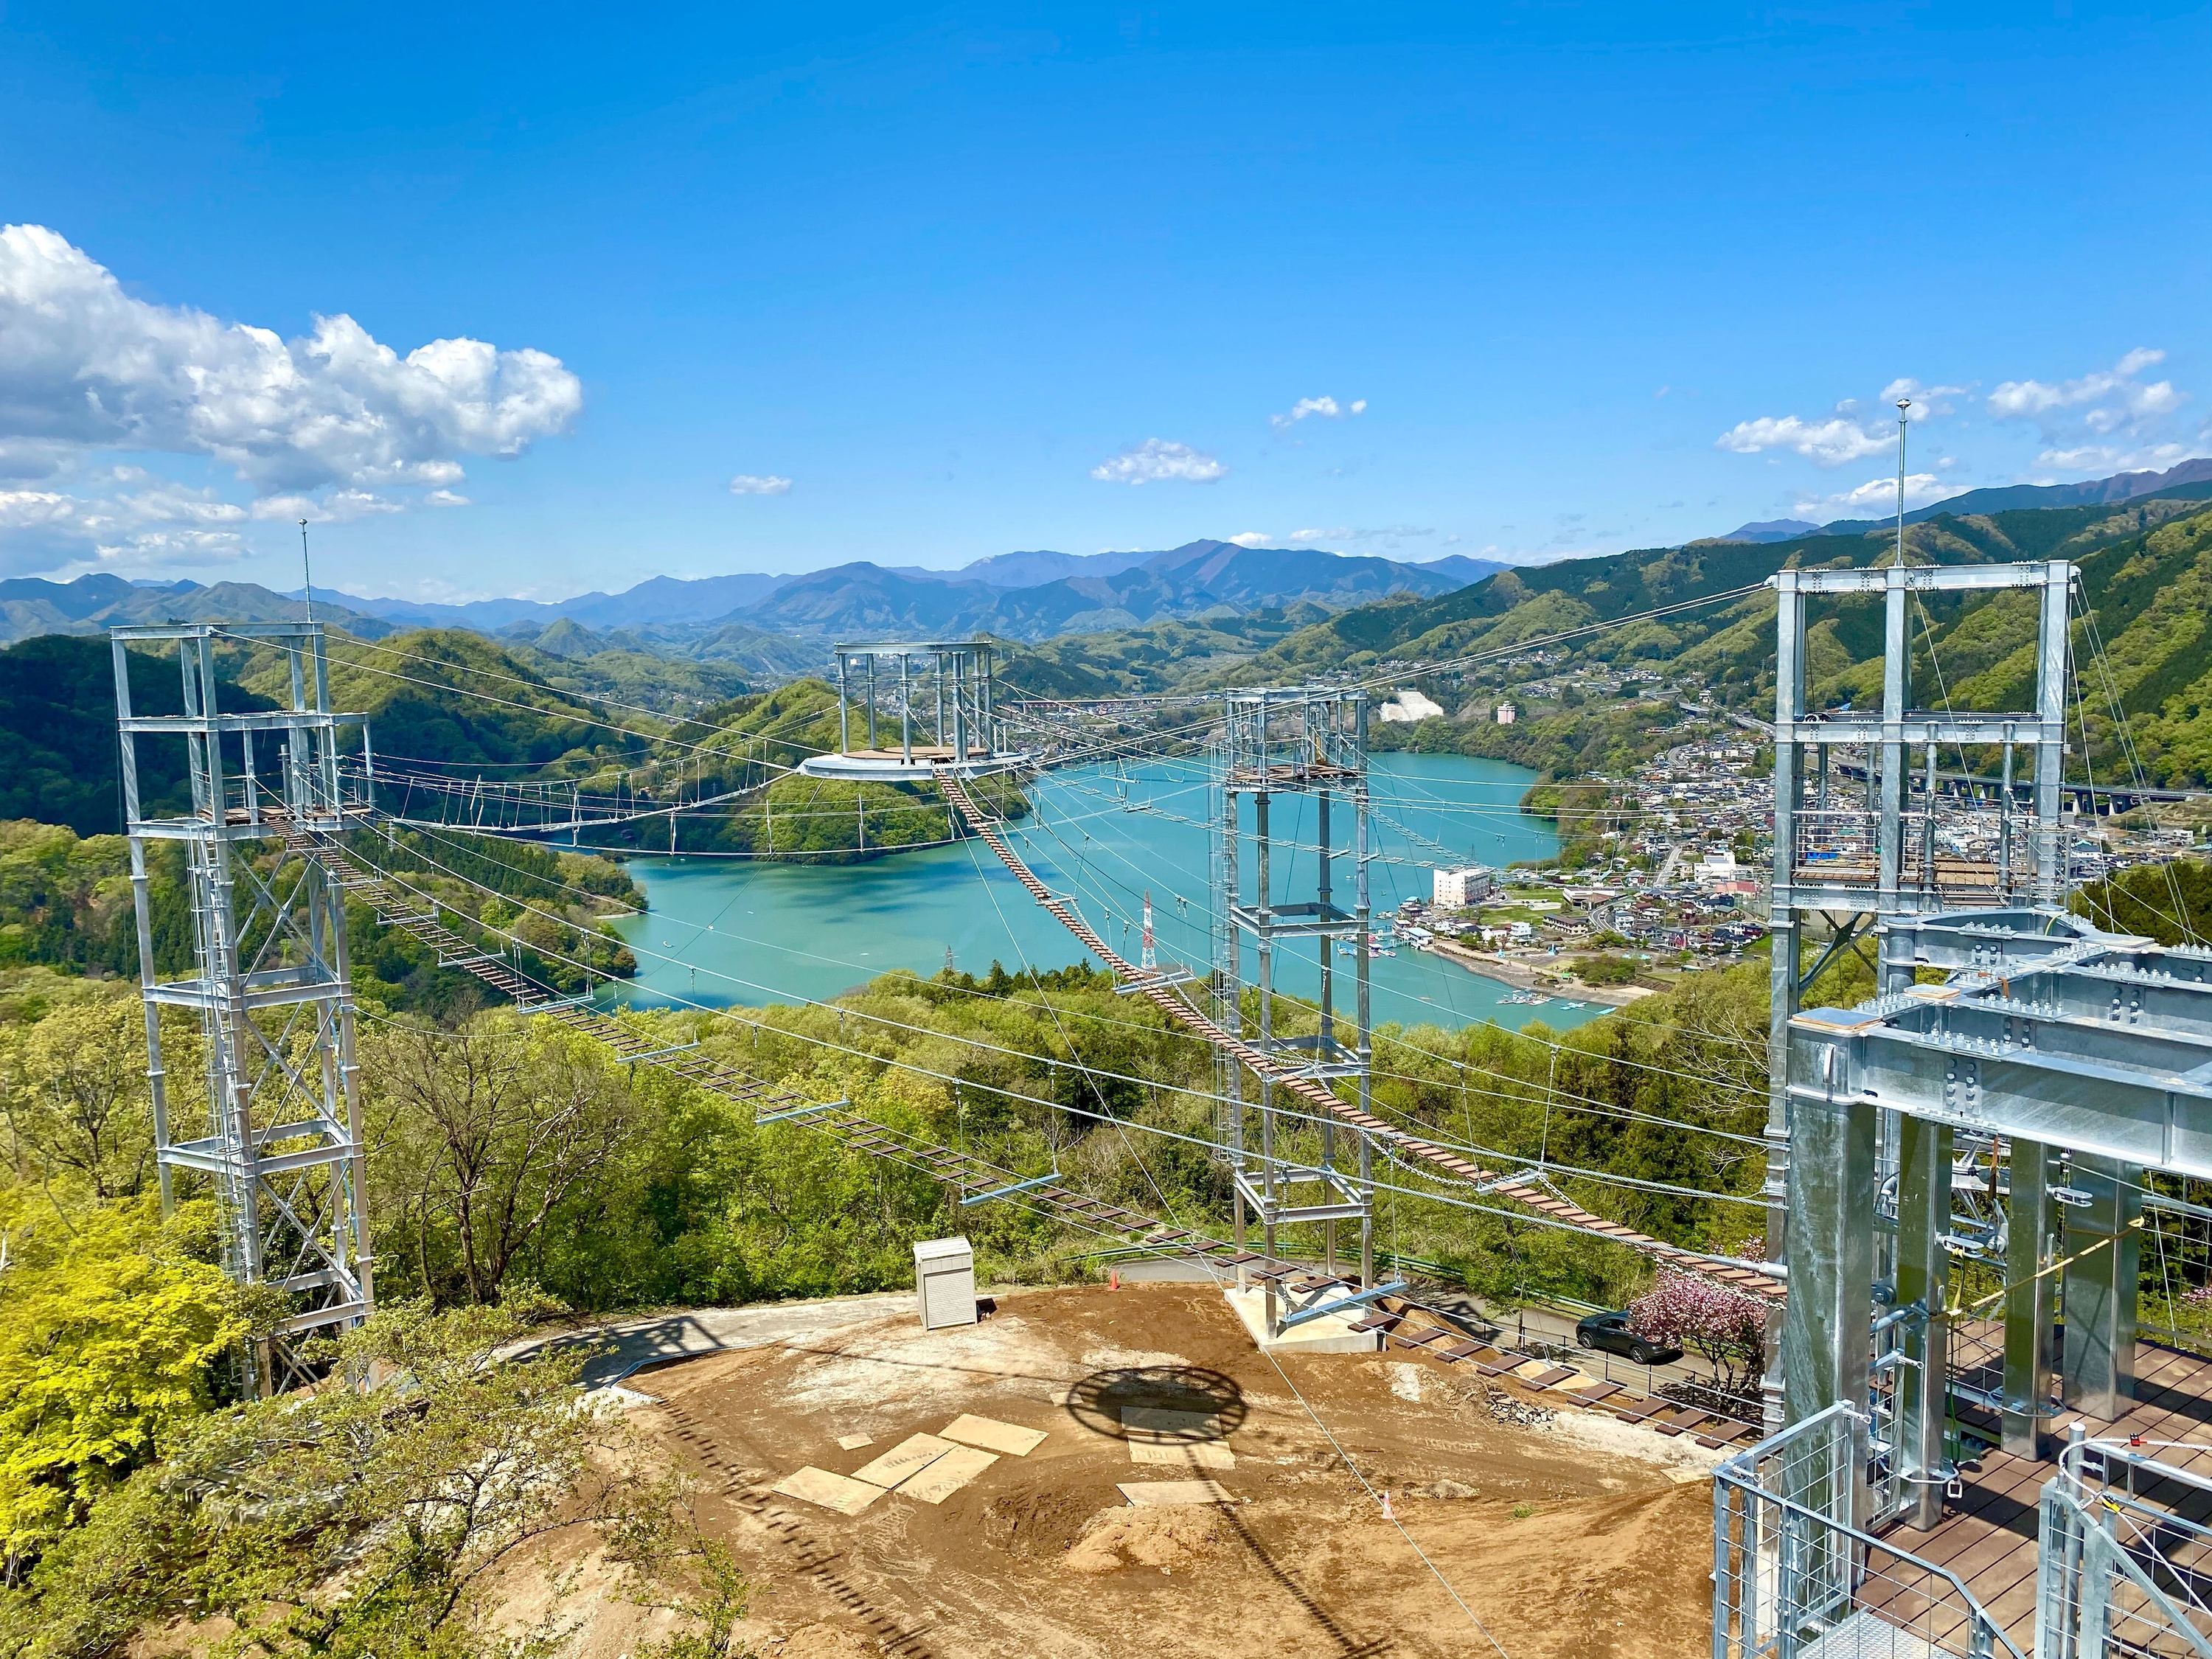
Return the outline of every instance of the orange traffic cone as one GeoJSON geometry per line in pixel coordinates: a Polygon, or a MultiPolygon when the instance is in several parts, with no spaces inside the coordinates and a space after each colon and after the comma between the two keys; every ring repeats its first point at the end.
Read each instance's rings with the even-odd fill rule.
{"type": "Polygon", "coordinates": [[[1390,1492],[1386,1488],[1382,1496],[1382,1518],[1387,1522],[1395,1522],[1397,1518],[1395,1514],[1390,1492]]]}
{"type": "Polygon", "coordinates": [[[1121,1285],[1118,1270],[1109,1269],[1109,1291],[1119,1291],[1121,1285]]]}

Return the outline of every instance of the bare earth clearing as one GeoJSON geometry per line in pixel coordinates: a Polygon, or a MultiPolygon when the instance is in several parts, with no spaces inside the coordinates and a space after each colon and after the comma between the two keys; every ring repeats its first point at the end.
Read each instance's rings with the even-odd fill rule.
{"type": "MultiPolygon", "coordinates": [[[[1301,1391],[1431,1559],[1515,1657],[1681,1656],[1708,1639],[1711,1489],[1694,1448],[1571,1410],[1536,1428],[1499,1421],[1485,1385],[1408,1355],[1284,1357],[1279,1374],[1208,1286],[1157,1285],[1017,1291],[981,1325],[926,1334],[911,1316],[835,1326],[821,1337],[687,1360],[632,1377],[639,1425],[702,1480],[702,1515],[726,1534],[758,1587],[749,1638],[769,1655],[1066,1656],[1444,1655],[1492,1650],[1350,1474],[1284,1378],[1301,1391]],[[892,1490],[850,1516],[769,1490],[806,1465],[849,1477],[916,1433],[935,1435],[969,1413],[1046,1433],[1029,1455],[1004,1455],[934,1504],[892,1490]],[[1204,1412],[1218,1425],[1194,1453],[1133,1452],[1122,1412],[1204,1412]],[[1214,1479],[1238,1501],[1222,1506],[1133,1508],[1118,1483],[1214,1479]]],[[[653,1620],[586,1594],[588,1659],[617,1659],[653,1620]]],[[[604,1582],[596,1563],[585,1562],[583,1588],[604,1582]]]]}

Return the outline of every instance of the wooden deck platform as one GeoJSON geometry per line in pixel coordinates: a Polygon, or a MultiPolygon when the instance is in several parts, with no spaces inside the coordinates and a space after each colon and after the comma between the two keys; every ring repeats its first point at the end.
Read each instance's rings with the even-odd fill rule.
{"type": "MultiPolygon", "coordinates": [[[[1935,1529],[1923,1534],[1899,1526],[1885,1532],[1885,1542],[1957,1575],[2024,1654],[2033,1636],[2039,1498],[2056,1468],[2050,1461],[2032,1462],[1993,1449],[1962,1472],[1963,1494],[1948,1502],[1944,1518],[1935,1529]]],[[[2138,1346],[2136,1399],[2132,1408],[2113,1423],[2065,1413],[2051,1421],[2050,1450],[2063,1444],[2074,1422],[2081,1421],[2093,1438],[2138,1434],[2148,1443],[2185,1442],[2189,1449],[2158,1451],[2161,1460],[2212,1477],[2212,1360],[2145,1340],[2138,1346]]],[[[2212,1524],[2212,1495],[2181,1506],[2178,1512],[2191,1519],[2212,1524]]]]}

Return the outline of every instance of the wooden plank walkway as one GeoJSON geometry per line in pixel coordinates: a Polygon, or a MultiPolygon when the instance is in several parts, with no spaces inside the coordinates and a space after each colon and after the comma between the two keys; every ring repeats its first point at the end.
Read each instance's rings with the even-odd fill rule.
{"type": "MultiPolygon", "coordinates": [[[[1898,1526],[1884,1533],[1886,1543],[1957,1574],[2020,1650],[2027,1652],[2033,1635],[2039,1500],[2041,1489],[2056,1472],[2051,1461],[2028,1461],[1994,1449],[1961,1472],[1962,1495],[1948,1501],[1942,1522],[1926,1534],[1898,1526]]],[[[2105,1421],[2068,1412],[2051,1420],[2046,1445],[2054,1455],[2079,1420],[2093,1438],[2140,1435],[2148,1443],[2185,1442],[2185,1449],[2158,1450],[2160,1460],[2212,1479],[2212,1361],[2146,1340],[2138,1344],[2136,1401],[2118,1420],[2105,1421]]],[[[2212,1494],[2191,1493],[2174,1508],[2187,1519],[2212,1524],[2212,1494]]]]}

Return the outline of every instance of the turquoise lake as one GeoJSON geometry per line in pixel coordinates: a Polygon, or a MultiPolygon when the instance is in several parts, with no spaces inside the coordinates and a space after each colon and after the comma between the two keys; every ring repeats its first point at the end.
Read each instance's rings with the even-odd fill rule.
{"type": "MultiPolygon", "coordinates": [[[[997,960],[1012,973],[1067,966],[1086,954],[977,840],[848,866],[808,866],[704,858],[632,858],[627,867],[647,896],[648,911],[617,924],[639,960],[640,974],[618,994],[635,1006],[744,1005],[830,998],[896,969],[933,975],[946,963],[981,975],[997,960]]],[[[1111,946],[1136,960],[1143,894],[1152,893],[1159,960],[1206,969],[1210,851],[1207,780],[1198,765],[1149,762],[1046,773],[1031,788],[1038,812],[1012,830],[1021,854],[1055,892],[1074,895],[1085,917],[1111,946]]],[[[1431,870],[1440,863],[1503,865],[1549,856],[1557,848],[1551,827],[1516,806],[1533,775],[1513,766],[1468,757],[1388,753],[1370,760],[1372,902],[1378,919],[1410,897],[1429,896],[1431,870]]],[[[1540,1007],[1505,1003],[1507,987],[1405,945],[1372,960],[1372,1017],[1377,1024],[1578,1024],[1604,1011],[1554,1000],[1540,1007]]],[[[1276,797],[1274,887],[1310,896],[1315,828],[1310,801],[1276,797]]],[[[1319,979],[1310,945],[1279,951],[1278,986],[1311,996],[1319,979]]],[[[1351,859],[1340,852],[1334,876],[1339,903],[1350,902],[1351,859]]],[[[1350,1006],[1352,963],[1340,957],[1340,1006],[1350,1006]]],[[[1351,815],[1340,807],[1333,841],[1343,848],[1351,815]]]]}

